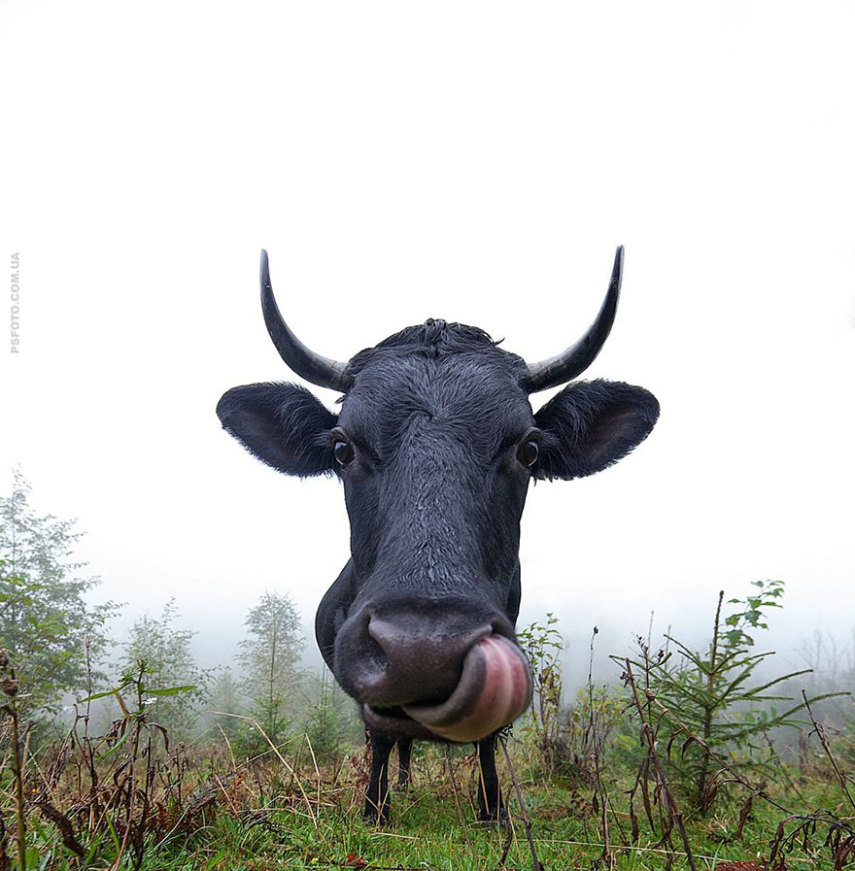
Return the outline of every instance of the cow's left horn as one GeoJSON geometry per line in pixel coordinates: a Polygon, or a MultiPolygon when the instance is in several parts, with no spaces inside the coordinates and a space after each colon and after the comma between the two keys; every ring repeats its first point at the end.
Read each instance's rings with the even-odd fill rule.
{"type": "Polygon", "coordinates": [[[617,249],[611,278],[605,300],[595,321],[582,338],[561,354],[535,364],[529,364],[521,385],[527,392],[531,393],[543,390],[566,383],[582,373],[593,361],[599,352],[610,332],[614,319],[618,302],[622,276],[624,250],[621,246],[617,249]]]}
{"type": "Polygon", "coordinates": [[[345,373],[346,364],[324,357],[312,351],[299,340],[287,325],[280,312],[274,297],[270,278],[267,251],[262,249],[260,269],[261,301],[264,320],[273,343],[284,361],[294,372],[313,384],[343,392],[347,391],[352,383],[352,377],[345,373]]]}

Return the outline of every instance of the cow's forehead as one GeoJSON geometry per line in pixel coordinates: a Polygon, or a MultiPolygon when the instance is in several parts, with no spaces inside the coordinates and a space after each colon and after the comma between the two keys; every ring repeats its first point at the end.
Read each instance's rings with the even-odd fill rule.
{"type": "Polygon", "coordinates": [[[343,402],[340,420],[341,425],[388,429],[390,423],[403,423],[415,416],[423,416],[440,421],[479,422],[479,428],[494,429],[503,433],[508,429],[529,426],[532,418],[531,407],[525,391],[520,387],[517,358],[492,347],[489,353],[463,353],[436,355],[421,353],[378,355],[361,369],[343,402]]]}

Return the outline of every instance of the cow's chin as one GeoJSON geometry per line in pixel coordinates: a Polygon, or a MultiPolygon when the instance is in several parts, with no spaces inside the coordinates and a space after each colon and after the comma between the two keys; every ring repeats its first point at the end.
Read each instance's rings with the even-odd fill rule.
{"type": "Polygon", "coordinates": [[[532,692],[532,681],[528,662],[519,648],[503,636],[493,634],[478,641],[465,658],[459,683],[447,700],[434,705],[407,704],[397,708],[375,708],[369,705],[362,705],[363,718],[369,727],[388,733],[426,739],[440,739],[462,743],[478,741],[516,719],[530,704],[532,692]]]}

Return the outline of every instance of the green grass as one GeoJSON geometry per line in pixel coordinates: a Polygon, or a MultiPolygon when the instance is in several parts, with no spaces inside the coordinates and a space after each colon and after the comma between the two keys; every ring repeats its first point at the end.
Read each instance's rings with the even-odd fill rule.
{"type": "MultiPolygon", "coordinates": [[[[180,801],[152,780],[141,852],[122,844],[122,814],[118,810],[96,827],[86,817],[86,795],[73,793],[75,769],[69,765],[53,786],[49,800],[68,817],[87,854],[79,859],[64,847],[58,827],[29,805],[28,869],[140,869],[144,871],[207,871],[323,868],[422,869],[532,869],[532,853],[510,776],[499,754],[509,815],[508,826],[482,826],[474,822],[476,777],[473,759],[456,749],[447,756],[441,747],[422,746],[414,761],[414,783],[408,793],[394,793],[391,825],[382,830],[360,818],[367,761],[358,750],[350,760],[317,769],[303,748],[289,747],[284,762],[274,756],[252,765],[236,764],[220,751],[196,749],[189,757],[180,801]]],[[[676,830],[663,845],[659,824],[652,828],[640,810],[638,839],[633,840],[627,793],[635,775],[628,766],[604,769],[599,787],[575,785],[571,776],[544,778],[530,740],[511,740],[509,747],[530,818],[534,848],[540,862],[547,869],[604,867],[604,817],[615,868],[632,869],[690,868],[676,830]]],[[[747,796],[740,786],[706,818],[687,818],[687,829],[696,868],[712,868],[725,861],[766,860],[779,825],[791,813],[808,814],[821,808],[852,825],[853,811],[832,772],[817,755],[810,770],[794,770],[765,788],[772,801],[755,797],[739,838],[737,832],[747,796]]],[[[833,868],[832,849],[826,842],[828,823],[821,823],[786,856],[788,868],[833,868]]],[[[2,796],[2,819],[11,821],[13,806],[8,793],[2,796]]],[[[796,829],[800,820],[788,821],[785,833],[796,829]]]]}

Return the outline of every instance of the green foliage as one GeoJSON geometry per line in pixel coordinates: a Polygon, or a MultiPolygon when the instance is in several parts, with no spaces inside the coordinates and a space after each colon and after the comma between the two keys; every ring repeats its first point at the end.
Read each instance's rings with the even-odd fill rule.
{"type": "Polygon", "coordinates": [[[231,740],[237,735],[241,728],[242,721],[240,717],[246,713],[245,696],[241,684],[229,666],[220,670],[213,680],[208,698],[208,708],[210,712],[208,720],[217,730],[231,740]]]}
{"type": "Polygon", "coordinates": [[[618,754],[615,731],[626,719],[626,700],[617,688],[605,686],[595,688],[590,684],[579,690],[574,701],[564,714],[564,729],[559,767],[579,783],[588,786],[597,785],[599,777],[610,762],[618,754]]]}
{"type": "Polygon", "coordinates": [[[351,699],[331,679],[328,671],[325,667],[319,676],[313,676],[308,680],[309,700],[305,720],[305,730],[316,758],[323,764],[329,764],[341,759],[345,752],[352,749],[355,741],[363,735],[364,726],[356,714],[356,708],[351,699]]]}
{"type": "Polygon", "coordinates": [[[0,497],[0,639],[16,669],[20,685],[18,700],[21,711],[31,715],[40,711],[55,711],[63,693],[87,686],[89,658],[105,648],[104,626],[119,608],[109,601],[92,607],[85,595],[101,582],[99,578],[82,574],[85,564],[72,559],[73,548],[82,534],[74,531],[74,522],[36,513],[29,503],[30,485],[16,470],[11,495],[0,497]]]}
{"type": "Polygon", "coordinates": [[[248,613],[245,622],[249,637],[240,643],[239,661],[243,669],[245,692],[250,701],[250,712],[272,744],[278,744],[286,738],[294,721],[294,715],[300,698],[298,665],[303,647],[299,614],[288,595],[265,592],[257,603],[248,613]]]}
{"type": "Polygon", "coordinates": [[[188,772],[185,745],[179,743],[179,750],[171,750],[169,732],[163,725],[150,718],[151,703],[156,700],[173,698],[193,692],[193,686],[164,686],[153,683],[152,674],[145,661],[139,660],[122,677],[117,687],[82,698],[83,713],[79,713],[66,736],[47,758],[46,774],[34,780],[34,796],[32,803],[59,831],[63,847],[88,868],[87,854],[106,853],[113,867],[140,868],[151,845],[151,832],[174,825],[174,808],[181,805],[183,782],[188,772]],[[91,736],[89,730],[89,704],[109,696],[116,700],[120,713],[105,734],[91,736]],[[57,807],[64,771],[70,772],[79,792],[77,807],[65,812],[57,807]],[[81,821],[80,809],[86,814],[89,849],[84,847],[72,821],[81,821]],[[121,864],[126,856],[128,865],[121,864]]]}
{"type": "Polygon", "coordinates": [[[557,627],[558,618],[549,611],[545,625],[536,622],[518,631],[517,638],[531,665],[533,684],[533,698],[529,713],[529,727],[535,737],[545,767],[549,772],[555,769],[557,750],[561,740],[562,724],[560,716],[563,687],[563,677],[560,658],[564,645],[563,639],[557,627]]]}
{"type": "Polygon", "coordinates": [[[727,603],[738,606],[730,615],[722,616],[724,593],[719,594],[710,644],[705,650],[695,651],[672,635],[664,637],[679,650],[679,658],[664,648],[654,655],[639,638],[641,657],[629,660],[645,692],[649,723],[656,723],[657,737],[666,741],[669,749],[680,747],[670,755],[670,768],[695,810],[705,814],[713,806],[722,780],[716,774],[763,773],[766,767],[757,754],[759,742],[773,727],[802,725],[795,715],[804,709],[804,702],[770,691],[777,686],[810,670],[791,672],[754,685],[755,670],[773,652],[754,653],[756,629],[767,629],[765,610],[780,606],[784,585],[781,580],[752,582],[757,591],[743,599],[730,599],[727,603]],[[775,701],[789,703],[782,712],[774,706],[775,701]]]}
{"type": "MultiPolygon", "coordinates": [[[[498,767],[509,818],[509,827],[474,827],[478,768],[468,746],[453,750],[423,745],[413,759],[413,784],[407,796],[395,797],[392,833],[361,820],[367,759],[344,762],[337,747],[340,694],[326,677],[316,686],[302,681],[311,703],[296,714],[307,726],[313,753],[302,735],[280,743],[276,749],[246,760],[223,741],[189,747],[176,742],[156,719],[160,702],[189,696],[193,687],[156,682],[147,662],[134,662],[113,690],[83,699],[70,731],[58,747],[41,749],[30,761],[18,811],[26,816],[26,843],[20,843],[29,869],[135,868],[141,871],[221,871],[225,869],[378,867],[471,869],[532,867],[533,850],[545,868],[714,868],[749,857],[765,867],[831,868],[849,867],[855,857],[851,771],[830,751],[838,736],[826,735],[815,721],[806,739],[823,749],[809,775],[777,766],[764,789],[752,792],[743,807],[720,803],[714,816],[683,815],[685,840],[640,826],[632,806],[636,758],[606,738],[626,716],[626,705],[611,690],[583,687],[569,708],[548,716],[560,721],[555,772],[545,772],[536,730],[529,726],[508,740],[510,761],[499,753],[498,767]],[[90,738],[88,705],[108,695],[120,711],[110,727],[90,738]],[[566,775],[587,754],[593,753],[592,781],[566,775]],[[520,784],[528,815],[525,819],[511,777],[520,784]],[[689,845],[698,861],[689,861],[689,845]]],[[[633,744],[640,736],[664,758],[672,732],[674,747],[687,736],[665,714],[646,670],[634,686],[644,726],[634,728],[633,744]]],[[[0,842],[0,868],[13,868],[15,794],[12,765],[0,769],[0,842]]],[[[676,815],[683,796],[668,785],[676,769],[660,765],[645,794],[646,812],[676,815]]],[[[559,668],[560,637],[554,620],[531,631],[540,668],[559,668]]],[[[730,624],[721,616],[719,636],[738,628],[744,636],[730,638],[752,656],[752,617],[730,624]]],[[[221,700],[240,698],[242,682],[231,677],[220,684],[221,700]]]]}
{"type": "MultiPolygon", "coordinates": [[[[464,753],[446,754],[438,747],[427,747],[414,764],[414,782],[407,796],[396,796],[391,831],[361,820],[365,771],[349,764],[316,765],[298,739],[286,744],[281,753],[238,765],[214,746],[199,747],[194,757],[149,765],[149,739],[159,745],[160,730],[141,727],[136,758],[131,737],[110,754],[110,738],[96,749],[97,788],[91,789],[86,763],[80,764],[78,743],[68,745],[41,766],[50,773],[50,788],[39,795],[57,812],[51,819],[31,804],[27,867],[35,869],[135,868],[145,871],[202,871],[327,868],[523,869],[533,865],[522,816],[504,756],[500,754],[499,771],[507,802],[509,826],[474,826],[473,787],[465,785],[474,760],[464,753]],[[65,836],[60,827],[63,815],[69,824],[65,836]]],[[[697,859],[695,868],[751,867],[823,869],[851,867],[855,837],[837,786],[819,778],[801,784],[802,794],[795,806],[782,773],[774,787],[774,802],[756,801],[737,838],[731,835],[741,824],[738,809],[716,815],[715,821],[687,820],[687,832],[697,859]],[[787,864],[768,861],[774,850],[787,864]],[[810,807],[828,808],[817,814],[810,807]]],[[[589,791],[568,788],[551,779],[520,775],[532,745],[511,739],[510,757],[523,791],[537,856],[545,868],[690,869],[681,846],[631,832],[626,815],[626,772],[597,810],[582,800],[589,791]]],[[[126,706],[132,714],[134,690],[128,687],[126,706]]],[[[121,728],[133,730],[133,719],[121,728]]]]}
{"type": "Polygon", "coordinates": [[[154,706],[150,716],[171,733],[185,739],[190,737],[196,725],[200,706],[206,698],[214,670],[199,668],[190,649],[194,631],[176,628],[173,624],[179,616],[174,600],[168,600],[159,618],[144,615],[135,621],[124,644],[125,653],[120,663],[122,673],[121,686],[129,686],[134,680],[138,690],[144,692],[144,704],[154,706]],[[180,698],[175,688],[180,689],[180,698]]]}
{"type": "Polygon", "coordinates": [[[598,789],[602,787],[600,778],[606,764],[606,749],[614,730],[625,720],[626,699],[610,687],[594,688],[591,673],[593,665],[594,641],[599,631],[595,626],[591,637],[588,684],[579,690],[569,706],[563,707],[563,672],[560,658],[564,645],[555,615],[548,612],[546,624],[532,623],[517,634],[531,664],[534,687],[533,701],[524,735],[532,738],[537,749],[541,772],[549,777],[559,777],[565,783],[598,789]]]}

